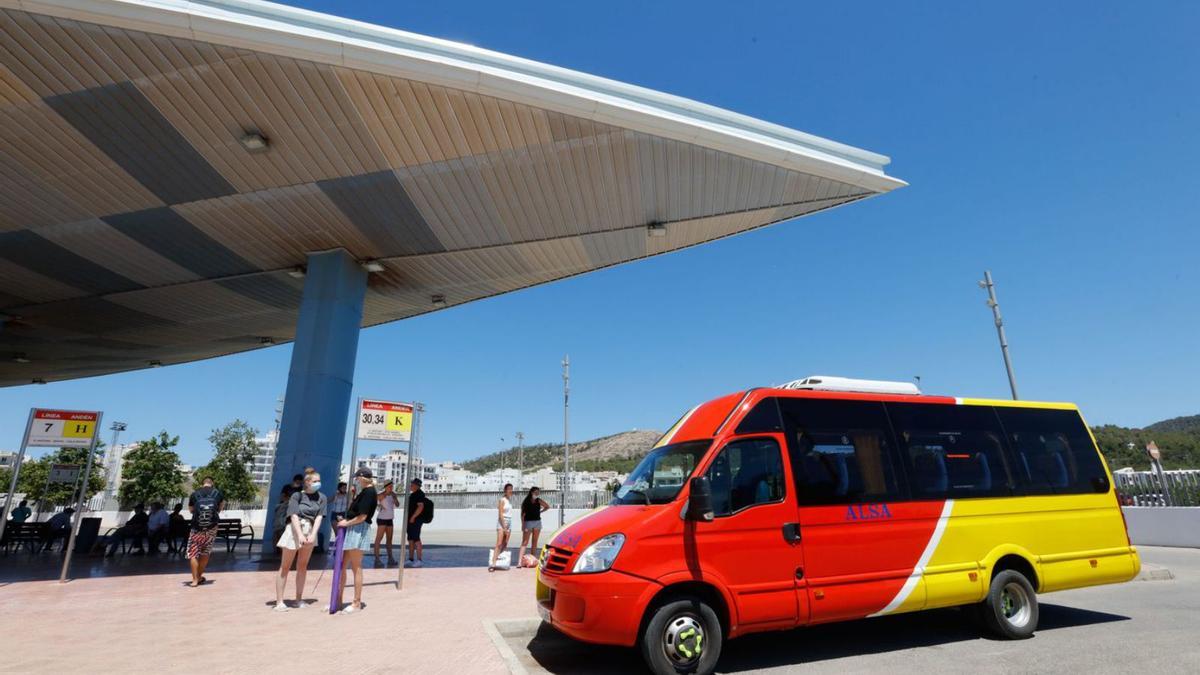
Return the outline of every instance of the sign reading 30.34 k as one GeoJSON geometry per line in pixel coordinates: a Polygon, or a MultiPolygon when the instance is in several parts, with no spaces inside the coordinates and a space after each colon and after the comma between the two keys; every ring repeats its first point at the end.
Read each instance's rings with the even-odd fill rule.
{"type": "Polygon", "coordinates": [[[50,409],[36,409],[26,445],[36,447],[63,447],[86,448],[91,447],[99,415],[99,412],[54,410],[50,409]]]}
{"type": "Polygon", "coordinates": [[[398,442],[410,442],[413,416],[413,408],[412,404],[363,399],[358,418],[358,438],[365,440],[378,440],[398,442]]]}

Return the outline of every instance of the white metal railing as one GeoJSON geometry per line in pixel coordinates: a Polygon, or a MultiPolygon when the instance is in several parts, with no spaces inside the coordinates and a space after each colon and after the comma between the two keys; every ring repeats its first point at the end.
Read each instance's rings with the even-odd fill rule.
{"type": "Polygon", "coordinates": [[[1161,475],[1152,471],[1122,471],[1114,473],[1115,486],[1124,505],[1163,507],[1200,506],[1200,469],[1162,471],[1161,475]]]}

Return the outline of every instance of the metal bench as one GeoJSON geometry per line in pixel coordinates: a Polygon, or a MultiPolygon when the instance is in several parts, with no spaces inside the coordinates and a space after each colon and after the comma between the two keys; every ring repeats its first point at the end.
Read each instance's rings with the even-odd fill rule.
{"type": "Polygon", "coordinates": [[[255,534],[253,527],[248,524],[243,524],[241,519],[220,519],[218,525],[217,538],[225,541],[227,548],[227,552],[233,552],[238,544],[243,538],[247,540],[247,552],[251,552],[255,534]]]}
{"type": "Polygon", "coordinates": [[[6,553],[15,545],[19,548],[23,546],[34,552],[44,543],[43,532],[44,523],[33,522],[15,523],[10,521],[5,527],[3,546],[6,553]]]}

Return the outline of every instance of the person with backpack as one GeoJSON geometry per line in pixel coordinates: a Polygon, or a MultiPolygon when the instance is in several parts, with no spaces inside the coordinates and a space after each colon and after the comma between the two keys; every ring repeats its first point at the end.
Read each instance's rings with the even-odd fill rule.
{"type": "Polygon", "coordinates": [[[204,572],[209,560],[214,542],[218,532],[219,514],[224,505],[224,496],[215,486],[212,476],[203,476],[201,488],[193,492],[188,501],[188,506],[192,516],[187,548],[187,557],[190,561],[192,580],[189,586],[195,588],[205,582],[204,572]]]}
{"type": "Polygon", "coordinates": [[[405,567],[423,567],[423,545],[421,539],[421,529],[424,524],[432,521],[433,513],[433,503],[425,495],[422,489],[422,480],[415,477],[410,484],[410,492],[408,508],[409,517],[406,527],[406,533],[408,544],[408,560],[405,567]]]}
{"type": "Polygon", "coordinates": [[[318,534],[327,505],[326,497],[320,492],[321,482],[319,473],[312,471],[305,475],[303,490],[291,494],[287,503],[285,524],[277,544],[281,551],[281,563],[276,581],[276,603],[273,611],[284,612],[289,609],[285,603],[283,597],[292,563],[296,561],[296,608],[304,608],[303,593],[308,565],[318,538],[318,534]]]}

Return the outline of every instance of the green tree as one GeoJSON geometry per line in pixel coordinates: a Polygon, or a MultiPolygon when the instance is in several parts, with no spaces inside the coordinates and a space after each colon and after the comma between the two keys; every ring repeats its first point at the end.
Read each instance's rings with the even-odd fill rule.
{"type": "MultiPolygon", "coordinates": [[[[25,460],[22,464],[17,487],[17,492],[25,493],[26,499],[42,502],[46,505],[70,504],[77,495],[78,482],[72,483],[47,483],[51,464],[74,464],[79,466],[81,474],[87,464],[88,448],[61,448],[37,460],[25,460]]],[[[104,489],[106,483],[103,462],[103,445],[98,443],[91,473],[85,489],[85,498],[89,498],[104,489]]],[[[11,472],[7,476],[3,489],[7,491],[7,481],[11,481],[11,472]]]]}
{"type": "Polygon", "coordinates": [[[258,487],[254,484],[246,466],[260,449],[255,439],[258,431],[242,420],[238,419],[219,429],[215,429],[209,438],[214,450],[214,455],[210,463],[195,472],[196,484],[204,476],[209,475],[213,477],[216,486],[228,501],[252,501],[258,493],[258,487]]]}
{"type": "Polygon", "coordinates": [[[180,459],[177,453],[171,449],[179,443],[179,436],[170,436],[165,430],[156,436],[140,442],[136,447],[125,454],[122,475],[122,483],[119,489],[119,499],[123,505],[169,500],[184,495],[184,474],[179,468],[180,459]]]}

